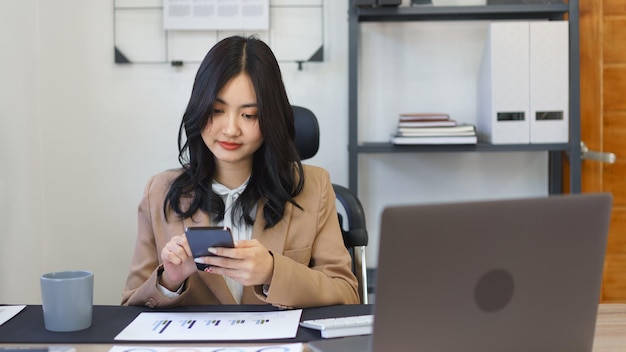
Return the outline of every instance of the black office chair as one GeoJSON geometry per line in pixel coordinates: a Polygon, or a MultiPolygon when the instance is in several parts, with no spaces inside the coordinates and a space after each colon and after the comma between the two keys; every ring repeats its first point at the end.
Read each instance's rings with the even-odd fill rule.
{"type": "MultiPolygon", "coordinates": [[[[352,269],[358,281],[359,287],[359,292],[361,303],[368,304],[368,294],[367,271],[365,252],[365,248],[368,243],[368,235],[365,223],[365,215],[361,204],[357,197],[347,188],[333,183],[333,187],[337,198],[344,210],[347,218],[346,225],[344,226],[342,213],[338,213],[339,222],[342,228],[342,232],[345,246],[348,248],[352,258],[352,269]]],[[[314,156],[317,152],[319,148],[319,136],[320,132],[318,122],[314,113],[308,109],[298,106],[292,106],[294,112],[295,132],[295,144],[302,160],[308,159],[314,156]]]]}

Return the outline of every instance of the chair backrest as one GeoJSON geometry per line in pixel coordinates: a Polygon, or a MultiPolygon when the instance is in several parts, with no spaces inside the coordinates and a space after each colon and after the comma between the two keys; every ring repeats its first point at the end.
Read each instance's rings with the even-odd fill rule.
{"type": "MultiPolygon", "coordinates": [[[[365,255],[365,248],[368,243],[368,235],[365,222],[365,215],[361,204],[356,195],[344,186],[333,184],[336,197],[345,212],[347,218],[344,227],[344,220],[342,214],[338,213],[339,222],[342,228],[342,232],[345,246],[347,247],[352,257],[352,269],[359,283],[359,292],[361,303],[367,304],[369,300],[368,296],[367,269],[365,255]]],[[[314,156],[317,152],[319,148],[319,137],[320,133],[318,121],[314,113],[310,110],[306,108],[298,106],[292,106],[294,114],[295,132],[295,144],[302,160],[308,159],[314,156]]]]}
{"type": "Polygon", "coordinates": [[[294,114],[295,134],[295,144],[302,160],[308,159],[315,156],[319,148],[319,136],[320,134],[319,125],[316,117],[312,111],[306,108],[298,106],[292,106],[294,114]]]}

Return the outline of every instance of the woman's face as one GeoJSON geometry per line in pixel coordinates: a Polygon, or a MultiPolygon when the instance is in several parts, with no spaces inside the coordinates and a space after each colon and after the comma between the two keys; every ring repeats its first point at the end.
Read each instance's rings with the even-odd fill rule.
{"type": "Polygon", "coordinates": [[[201,134],[204,142],[211,151],[215,157],[218,169],[225,169],[242,168],[249,172],[251,169],[253,153],[262,145],[263,140],[258,121],[258,111],[255,91],[251,81],[246,74],[242,73],[227,82],[219,92],[211,111],[212,116],[201,134]]]}

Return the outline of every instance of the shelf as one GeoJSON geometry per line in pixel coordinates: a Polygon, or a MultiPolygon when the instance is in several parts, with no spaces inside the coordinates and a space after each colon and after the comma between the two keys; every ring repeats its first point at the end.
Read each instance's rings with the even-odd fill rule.
{"type": "Polygon", "coordinates": [[[449,20],[482,20],[505,19],[546,19],[559,20],[564,18],[564,14],[569,13],[569,4],[561,3],[563,4],[543,4],[495,5],[473,6],[423,6],[401,7],[355,7],[356,20],[360,22],[426,21],[449,20]]]}
{"type": "Polygon", "coordinates": [[[580,130],[580,79],[578,69],[580,61],[578,24],[579,18],[579,0],[567,0],[567,3],[460,6],[409,6],[387,7],[357,7],[354,0],[348,0],[350,4],[348,14],[348,37],[349,41],[348,52],[348,97],[349,101],[348,112],[348,158],[349,187],[353,192],[358,193],[359,154],[391,153],[502,152],[548,152],[548,190],[550,194],[562,193],[563,161],[568,160],[569,191],[578,194],[581,190],[580,130]],[[359,91],[359,52],[361,23],[387,22],[436,21],[474,21],[506,20],[564,20],[569,22],[569,120],[569,143],[496,145],[485,143],[479,143],[475,145],[394,145],[388,142],[376,142],[360,141],[358,137],[359,113],[358,109],[359,91]]]}
{"type": "Polygon", "coordinates": [[[505,144],[497,145],[486,143],[479,143],[475,145],[396,145],[386,142],[367,142],[359,145],[357,148],[357,153],[394,153],[439,152],[499,152],[540,151],[569,151],[570,147],[569,144],[505,144]]]}

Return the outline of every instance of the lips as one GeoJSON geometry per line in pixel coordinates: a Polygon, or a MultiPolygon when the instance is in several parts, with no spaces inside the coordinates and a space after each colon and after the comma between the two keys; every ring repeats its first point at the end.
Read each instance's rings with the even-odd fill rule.
{"type": "Polygon", "coordinates": [[[224,149],[229,150],[235,150],[241,147],[241,145],[242,144],[229,142],[219,141],[219,145],[224,149]]]}

